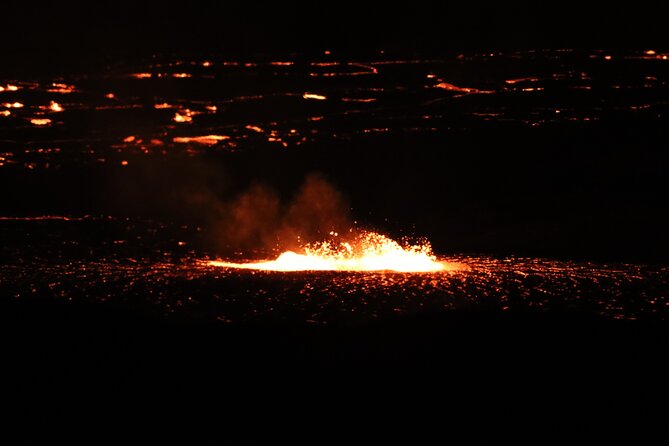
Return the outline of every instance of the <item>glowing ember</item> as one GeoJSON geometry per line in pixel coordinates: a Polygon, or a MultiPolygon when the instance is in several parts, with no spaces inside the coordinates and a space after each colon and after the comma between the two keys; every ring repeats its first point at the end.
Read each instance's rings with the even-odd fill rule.
{"type": "Polygon", "coordinates": [[[64,111],[63,107],[58,103],[54,101],[51,101],[49,107],[50,110],[54,112],[60,112],[64,111]]]}
{"type": "Polygon", "coordinates": [[[308,92],[303,94],[303,98],[305,99],[320,100],[325,100],[328,98],[325,96],[308,92]]]}
{"type": "Polygon", "coordinates": [[[173,121],[179,123],[188,123],[192,122],[192,112],[189,110],[185,110],[182,112],[176,112],[173,118],[173,121]]]}
{"type": "Polygon", "coordinates": [[[328,241],[306,246],[303,254],[290,251],[284,252],[275,260],[246,263],[232,263],[220,261],[209,261],[210,266],[234,268],[279,271],[386,271],[409,272],[433,272],[449,269],[446,264],[438,261],[427,242],[423,244],[403,247],[395,241],[383,235],[371,232],[365,232],[353,242],[332,242],[328,241]]]}
{"type": "Polygon", "coordinates": [[[254,131],[259,133],[263,133],[264,131],[263,129],[257,126],[251,125],[246,125],[245,127],[246,129],[254,131]]]}
{"type": "Polygon", "coordinates": [[[50,120],[52,119],[42,118],[34,118],[29,121],[34,125],[39,126],[43,126],[50,125],[52,121],[50,120]]]}
{"type": "Polygon", "coordinates": [[[54,93],[68,94],[76,91],[76,87],[74,85],[70,85],[62,83],[52,83],[50,89],[49,87],[47,91],[54,93]]]}
{"type": "Polygon", "coordinates": [[[219,135],[207,135],[203,136],[183,137],[176,137],[172,139],[176,143],[196,143],[206,145],[214,145],[221,141],[229,139],[229,136],[219,135]]]}

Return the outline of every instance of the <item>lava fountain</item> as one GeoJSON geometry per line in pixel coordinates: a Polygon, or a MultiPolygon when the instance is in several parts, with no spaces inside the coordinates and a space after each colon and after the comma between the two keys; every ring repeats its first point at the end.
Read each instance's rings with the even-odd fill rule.
{"type": "MultiPolygon", "coordinates": [[[[283,253],[274,260],[243,263],[234,263],[216,260],[208,262],[210,266],[273,271],[385,271],[408,272],[435,272],[449,269],[448,264],[438,261],[427,241],[420,244],[403,246],[386,236],[372,232],[364,232],[351,242],[339,241],[326,241],[305,246],[302,253],[287,251],[283,253]]],[[[336,237],[337,233],[330,233],[336,237]]]]}

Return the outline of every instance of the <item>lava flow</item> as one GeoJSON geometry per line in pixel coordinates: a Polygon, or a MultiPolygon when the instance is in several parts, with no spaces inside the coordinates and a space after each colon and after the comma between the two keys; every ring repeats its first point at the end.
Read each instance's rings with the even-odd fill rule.
{"type": "Polygon", "coordinates": [[[448,265],[439,261],[432,252],[430,244],[426,242],[421,244],[402,247],[399,243],[381,234],[370,232],[366,232],[351,242],[334,242],[328,241],[305,246],[302,254],[291,251],[284,252],[275,260],[244,263],[233,263],[221,261],[210,261],[208,265],[220,267],[277,271],[385,271],[408,272],[434,272],[448,269],[448,265]]]}

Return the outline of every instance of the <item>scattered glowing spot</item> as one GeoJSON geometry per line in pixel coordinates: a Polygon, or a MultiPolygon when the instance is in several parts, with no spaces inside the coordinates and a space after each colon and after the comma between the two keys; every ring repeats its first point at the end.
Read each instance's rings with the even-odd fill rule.
{"type": "Polygon", "coordinates": [[[136,137],[131,135],[132,136],[125,137],[123,141],[126,143],[133,143],[131,142],[135,141],[136,137]]]}
{"type": "Polygon", "coordinates": [[[150,73],[134,73],[129,76],[136,78],[137,79],[147,79],[152,77],[152,74],[150,73]]]}
{"type": "Polygon", "coordinates": [[[259,133],[263,133],[264,131],[263,129],[257,126],[251,125],[246,125],[245,127],[246,129],[254,131],[259,133]]]}
{"type": "Polygon", "coordinates": [[[43,126],[50,125],[52,121],[50,120],[52,119],[42,118],[34,118],[29,121],[34,125],[39,126],[43,126]]]}
{"type": "Polygon", "coordinates": [[[115,99],[115,94],[113,93],[109,93],[104,96],[108,99],[115,99]]]}
{"type": "Polygon", "coordinates": [[[127,166],[129,164],[127,160],[122,160],[121,163],[122,166],[127,166]]]}
{"type": "Polygon", "coordinates": [[[3,110],[5,111],[0,111],[0,116],[3,116],[7,117],[11,115],[11,112],[8,110],[3,110]]]}
{"type": "Polygon", "coordinates": [[[291,66],[295,63],[291,62],[286,62],[277,61],[273,62],[270,62],[270,65],[275,66],[291,66]]]}
{"type": "Polygon", "coordinates": [[[646,53],[644,54],[649,55],[654,55],[657,53],[653,50],[648,50],[644,52],[646,53]]]}
{"type": "Polygon", "coordinates": [[[168,103],[164,102],[164,103],[155,104],[154,107],[156,109],[169,109],[174,107],[174,106],[168,103]]]}
{"type": "Polygon", "coordinates": [[[51,101],[49,107],[50,110],[54,112],[60,112],[64,111],[64,108],[58,103],[54,101],[51,101]]]}
{"type": "Polygon", "coordinates": [[[327,50],[325,50],[324,53],[326,55],[331,55],[331,51],[327,50]]]}
{"type": "Polygon", "coordinates": [[[212,66],[212,62],[208,61],[204,61],[203,63],[202,61],[202,66],[204,67],[208,67],[212,66]]]}
{"type": "Polygon", "coordinates": [[[205,107],[205,109],[213,113],[217,112],[217,106],[213,105],[209,105],[205,107]]]}
{"type": "Polygon", "coordinates": [[[176,143],[196,143],[206,145],[214,145],[221,141],[229,139],[229,136],[219,135],[208,135],[204,136],[184,137],[176,137],[172,139],[176,143]]]}
{"type": "Polygon", "coordinates": [[[662,58],[663,60],[667,60],[668,56],[667,55],[663,55],[662,58]]]}
{"type": "Polygon", "coordinates": [[[19,102],[15,102],[13,103],[4,103],[3,106],[7,108],[21,108],[25,105],[19,102]]]}
{"type": "Polygon", "coordinates": [[[24,217],[12,217],[0,216],[0,221],[83,221],[92,217],[89,215],[85,215],[82,217],[71,217],[67,216],[47,215],[42,216],[24,217]]]}
{"type": "Polygon", "coordinates": [[[432,272],[450,269],[448,265],[437,260],[431,249],[429,243],[403,247],[398,243],[383,235],[371,232],[367,232],[351,242],[327,242],[306,246],[301,254],[290,251],[284,252],[275,260],[246,263],[232,263],[220,261],[209,261],[210,266],[277,271],[370,271],[425,272],[432,272]]]}
{"type": "Polygon", "coordinates": [[[325,100],[328,98],[327,97],[322,95],[311,93],[306,92],[303,94],[303,98],[306,99],[321,100],[325,100]]]}
{"type": "Polygon", "coordinates": [[[173,76],[175,78],[189,78],[193,76],[189,73],[174,73],[173,76]]]}
{"type": "Polygon", "coordinates": [[[604,59],[607,60],[611,60],[612,58],[612,56],[608,55],[604,56],[604,59]]]}

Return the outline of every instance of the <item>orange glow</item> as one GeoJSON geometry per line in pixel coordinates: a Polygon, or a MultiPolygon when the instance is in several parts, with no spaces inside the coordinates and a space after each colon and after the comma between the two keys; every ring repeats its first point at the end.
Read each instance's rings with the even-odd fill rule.
{"type": "Polygon", "coordinates": [[[174,118],[173,116],[173,121],[179,123],[191,123],[193,119],[192,116],[192,112],[189,110],[183,110],[185,111],[175,113],[174,118]]]}
{"type": "MultiPolygon", "coordinates": [[[[404,246],[381,234],[370,232],[365,232],[355,240],[351,242],[324,242],[303,247],[303,253],[298,253],[291,251],[284,252],[275,260],[246,263],[233,263],[221,261],[209,261],[210,266],[275,271],[379,271],[414,272],[432,272],[452,269],[446,263],[438,261],[428,242],[418,245],[404,246]]],[[[337,233],[330,233],[336,237],[337,233]]]]}
{"type": "Polygon", "coordinates": [[[9,91],[16,91],[20,88],[19,87],[14,85],[9,84],[5,86],[0,86],[0,92],[9,91]]]}
{"type": "Polygon", "coordinates": [[[64,109],[61,105],[54,101],[51,101],[49,107],[50,110],[54,112],[60,112],[64,111],[64,109]]]}
{"type": "Polygon", "coordinates": [[[607,60],[611,60],[612,58],[612,56],[608,55],[604,56],[604,59],[607,60]]]}
{"type": "Polygon", "coordinates": [[[325,100],[328,98],[327,97],[322,95],[311,93],[306,92],[303,94],[303,98],[306,99],[321,100],[325,100]]]}
{"type": "Polygon", "coordinates": [[[646,53],[644,54],[649,55],[654,55],[657,53],[653,50],[648,50],[644,52],[646,53]]]}
{"type": "Polygon", "coordinates": [[[5,111],[0,111],[0,116],[3,116],[7,117],[11,115],[11,112],[8,110],[3,110],[5,111]]]}
{"type": "Polygon", "coordinates": [[[217,135],[207,135],[205,136],[183,137],[177,137],[173,138],[173,142],[178,143],[196,143],[206,145],[214,145],[221,141],[229,139],[229,136],[217,135]]]}
{"type": "Polygon", "coordinates": [[[212,66],[212,63],[209,61],[205,61],[201,63],[203,67],[208,67],[212,66]]]}
{"type": "Polygon", "coordinates": [[[129,164],[128,161],[124,160],[122,160],[121,163],[122,166],[127,166],[129,164]]]}
{"type": "Polygon", "coordinates": [[[39,126],[43,126],[50,125],[52,121],[50,120],[52,119],[42,118],[34,118],[29,121],[34,125],[39,126]]]}
{"type": "Polygon", "coordinates": [[[270,62],[270,65],[275,66],[291,66],[295,63],[291,62],[286,62],[277,61],[273,62],[270,62]]]}
{"type": "Polygon", "coordinates": [[[113,93],[109,93],[104,96],[108,99],[115,99],[115,94],[113,93]]]}
{"type": "Polygon", "coordinates": [[[134,73],[129,76],[136,78],[137,79],[147,79],[152,77],[152,74],[150,73],[134,73]]]}
{"type": "Polygon", "coordinates": [[[189,78],[193,76],[189,73],[174,73],[173,76],[175,78],[189,78]]]}
{"type": "Polygon", "coordinates": [[[53,83],[49,89],[48,90],[49,92],[67,94],[72,93],[76,91],[76,87],[72,85],[68,85],[63,83],[53,83]]]}
{"type": "Polygon", "coordinates": [[[25,106],[21,103],[19,102],[15,102],[13,103],[4,103],[3,106],[7,108],[21,108],[25,106]]]}
{"type": "Polygon", "coordinates": [[[367,103],[376,101],[376,98],[342,98],[341,100],[344,102],[352,102],[367,103]]]}
{"type": "Polygon", "coordinates": [[[168,109],[173,108],[173,105],[170,104],[165,102],[166,103],[162,103],[156,104],[154,106],[155,109],[168,109]]]}
{"type": "Polygon", "coordinates": [[[524,82],[535,82],[539,81],[539,79],[534,77],[530,77],[526,78],[522,78],[512,79],[505,80],[505,83],[513,85],[514,84],[524,82]]]}
{"type": "Polygon", "coordinates": [[[246,129],[254,131],[259,133],[263,133],[264,131],[263,129],[257,126],[251,125],[246,125],[245,127],[246,129]]]}
{"type": "Polygon", "coordinates": [[[339,62],[313,62],[309,64],[312,66],[318,66],[322,67],[337,66],[339,65],[339,62]]]}
{"type": "Polygon", "coordinates": [[[131,135],[132,136],[125,137],[123,141],[126,143],[131,143],[135,141],[136,137],[131,135]]]}
{"type": "Polygon", "coordinates": [[[450,91],[469,93],[471,92],[475,92],[476,90],[471,88],[467,88],[459,87],[449,83],[443,82],[440,83],[436,85],[435,84],[435,88],[438,88],[450,91]]]}

